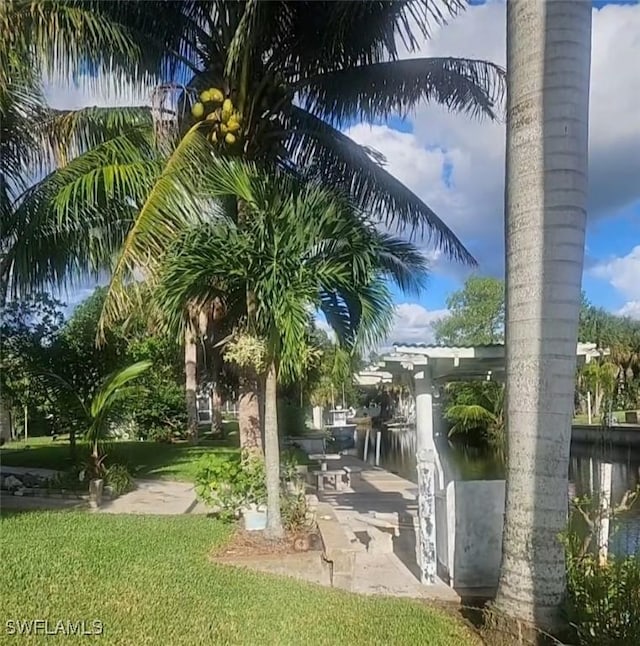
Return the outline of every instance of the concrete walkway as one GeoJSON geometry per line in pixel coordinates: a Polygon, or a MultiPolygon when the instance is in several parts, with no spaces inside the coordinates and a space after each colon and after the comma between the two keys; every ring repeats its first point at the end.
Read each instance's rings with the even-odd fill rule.
{"type": "Polygon", "coordinates": [[[360,479],[352,478],[352,487],[338,491],[327,489],[318,493],[318,499],[331,505],[346,532],[355,536],[362,545],[357,556],[352,591],[368,594],[378,594],[442,600],[459,602],[460,598],[454,590],[441,581],[431,586],[421,584],[417,557],[418,531],[417,488],[415,484],[381,468],[373,466],[351,456],[343,456],[340,462],[331,467],[352,466],[362,468],[360,479]]]}
{"type": "Polygon", "coordinates": [[[202,504],[197,501],[193,485],[189,483],[165,480],[135,480],[138,488],[113,500],[105,501],[97,511],[101,513],[129,514],[176,515],[198,513],[206,513],[210,511],[202,504]]]}
{"type": "MultiPolygon", "coordinates": [[[[164,480],[136,480],[136,489],[113,500],[105,500],[96,513],[131,514],[166,515],[197,514],[207,514],[210,510],[197,500],[193,486],[189,483],[164,480]]],[[[88,502],[75,499],[69,500],[44,496],[15,496],[3,491],[0,495],[0,505],[5,508],[26,510],[33,509],[59,509],[63,508],[88,509],[88,502]]],[[[22,475],[27,472],[34,473],[34,469],[19,470],[16,468],[11,471],[17,475],[22,475]]],[[[5,476],[9,474],[3,469],[5,476]]]]}

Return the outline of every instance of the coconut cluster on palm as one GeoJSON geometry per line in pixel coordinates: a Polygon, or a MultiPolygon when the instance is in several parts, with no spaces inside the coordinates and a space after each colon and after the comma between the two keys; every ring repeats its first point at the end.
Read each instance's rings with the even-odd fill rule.
{"type": "Polygon", "coordinates": [[[225,95],[221,89],[213,87],[200,92],[199,101],[194,103],[191,108],[191,114],[196,121],[204,121],[211,124],[209,138],[212,144],[233,145],[238,141],[243,117],[235,107],[231,98],[225,95]]]}

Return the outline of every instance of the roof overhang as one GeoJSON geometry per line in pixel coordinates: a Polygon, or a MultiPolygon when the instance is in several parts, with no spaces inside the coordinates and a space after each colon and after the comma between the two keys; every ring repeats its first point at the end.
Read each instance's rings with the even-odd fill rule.
{"type": "MultiPolygon", "coordinates": [[[[393,352],[383,357],[378,367],[394,374],[417,371],[428,366],[433,380],[440,381],[448,381],[482,379],[503,380],[505,371],[505,348],[503,344],[475,346],[452,346],[395,344],[393,352]]],[[[578,365],[590,362],[591,359],[609,354],[609,350],[600,350],[595,343],[579,343],[576,350],[578,365]]]]}

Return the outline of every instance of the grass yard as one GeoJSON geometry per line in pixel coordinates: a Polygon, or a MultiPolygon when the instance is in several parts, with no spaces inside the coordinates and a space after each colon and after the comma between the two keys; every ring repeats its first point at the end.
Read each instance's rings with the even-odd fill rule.
{"type": "MultiPolygon", "coordinates": [[[[2,631],[7,620],[42,618],[51,622],[84,620],[89,627],[94,619],[103,622],[104,634],[97,639],[101,644],[195,646],[200,644],[351,645],[396,644],[400,645],[427,644],[431,646],[475,646],[481,643],[466,627],[451,616],[414,601],[364,597],[209,563],[207,556],[213,546],[225,540],[230,530],[218,522],[202,517],[147,517],[69,512],[27,512],[4,515],[0,523],[3,551],[0,584],[2,631]]],[[[8,637],[1,643],[42,644],[44,636],[8,637]]],[[[83,642],[78,636],[61,641],[83,642]]]]}
{"type": "MultiPolygon", "coordinates": [[[[573,417],[573,423],[575,424],[588,425],[588,414],[580,414],[573,417]]],[[[614,411],[613,415],[617,420],[618,423],[624,423],[625,419],[625,411],[614,411]]],[[[592,418],[592,425],[600,425],[601,421],[600,416],[593,415],[592,418]]]]}
{"type": "MultiPolygon", "coordinates": [[[[234,443],[222,440],[207,440],[201,445],[193,446],[186,443],[170,444],[151,442],[113,442],[107,450],[110,461],[125,464],[129,467],[135,477],[148,478],[162,478],[186,481],[193,481],[197,470],[199,460],[205,455],[212,453],[220,454],[239,451],[234,443]]],[[[0,450],[0,463],[7,466],[35,467],[64,470],[71,466],[68,441],[53,441],[48,437],[46,442],[33,443],[29,440],[26,448],[24,443],[17,442],[3,446],[0,450]]],[[[82,447],[78,444],[78,454],[82,453],[82,447]]]]}

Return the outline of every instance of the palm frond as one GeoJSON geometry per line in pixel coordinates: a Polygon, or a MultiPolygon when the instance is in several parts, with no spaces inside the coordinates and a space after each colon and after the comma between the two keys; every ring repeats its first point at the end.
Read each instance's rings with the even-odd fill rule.
{"type": "Polygon", "coordinates": [[[11,289],[14,294],[23,290],[64,285],[91,272],[112,268],[113,255],[120,247],[133,221],[136,205],[143,203],[162,169],[162,160],[145,125],[130,128],[73,159],[64,167],[50,174],[23,194],[3,224],[3,243],[7,248],[5,276],[11,272],[11,289]]]}
{"type": "MultiPolygon", "coordinates": [[[[34,0],[10,0],[3,11],[1,24],[5,45],[20,53],[31,64],[51,78],[66,78],[70,71],[82,64],[92,67],[94,71],[108,72],[117,69],[121,76],[131,78],[136,76],[138,69],[135,63],[139,58],[141,51],[127,27],[114,21],[95,9],[94,1],[52,0],[45,2],[34,0]]],[[[87,82],[94,83],[99,75],[87,75],[87,82]]]]}
{"type": "Polygon", "coordinates": [[[374,121],[395,113],[405,116],[421,102],[440,104],[453,112],[460,112],[472,117],[499,118],[506,89],[505,70],[495,64],[482,60],[446,57],[442,58],[424,58],[382,62],[320,74],[300,82],[296,89],[299,93],[301,106],[319,118],[333,123],[344,124],[356,120],[374,121]]]}
{"type": "Polygon", "coordinates": [[[402,239],[386,234],[379,233],[378,237],[379,245],[377,251],[377,262],[382,274],[393,281],[403,292],[418,294],[424,289],[429,268],[428,260],[414,245],[402,239]]]}
{"type": "Polygon", "coordinates": [[[42,143],[38,150],[41,157],[50,158],[52,163],[59,167],[66,165],[70,160],[113,138],[134,130],[142,132],[148,130],[150,140],[153,133],[153,120],[149,107],[116,107],[102,108],[93,106],[76,110],[48,110],[44,118],[34,125],[34,131],[42,138],[42,143]]]}
{"type": "Polygon", "coordinates": [[[456,405],[449,407],[446,413],[446,418],[454,423],[449,432],[450,436],[470,431],[483,426],[490,426],[497,423],[497,417],[490,411],[481,405],[476,405],[470,404],[468,405],[456,405]]]}
{"type": "Polygon", "coordinates": [[[285,16],[280,10],[279,15],[282,28],[277,34],[277,46],[273,52],[271,66],[289,71],[292,76],[304,77],[309,70],[323,72],[398,58],[397,44],[401,41],[410,52],[419,46],[419,37],[426,38],[433,26],[444,24],[447,18],[455,15],[465,7],[462,0],[377,0],[364,2],[337,2],[325,1],[281,3],[287,10],[285,16]]]}
{"type": "Polygon", "coordinates": [[[409,189],[373,160],[367,150],[327,123],[300,108],[292,107],[289,117],[286,145],[291,156],[298,166],[313,169],[318,178],[330,186],[334,186],[349,195],[360,208],[387,223],[420,232],[429,241],[451,258],[471,265],[475,264],[475,260],[440,217],[409,189]]]}
{"type": "Polygon", "coordinates": [[[161,175],[150,191],[125,241],[113,272],[100,322],[101,331],[125,315],[132,304],[125,288],[127,282],[136,272],[152,279],[172,242],[189,226],[202,221],[211,198],[203,191],[201,180],[212,159],[212,149],[196,123],[182,139],[167,161],[161,175]]]}
{"type": "Polygon", "coordinates": [[[133,380],[140,376],[151,367],[152,361],[141,361],[130,365],[114,373],[107,377],[102,385],[93,397],[90,410],[91,415],[94,419],[105,416],[108,412],[115,400],[120,389],[133,380]]]}

